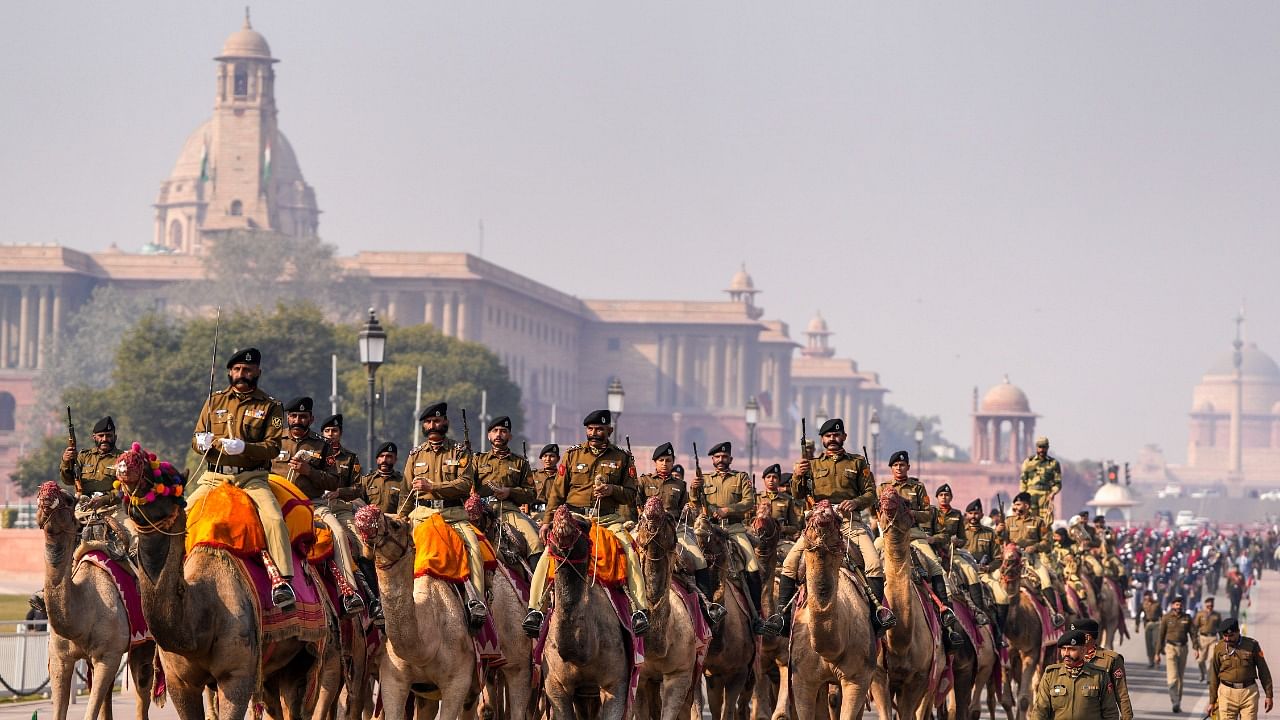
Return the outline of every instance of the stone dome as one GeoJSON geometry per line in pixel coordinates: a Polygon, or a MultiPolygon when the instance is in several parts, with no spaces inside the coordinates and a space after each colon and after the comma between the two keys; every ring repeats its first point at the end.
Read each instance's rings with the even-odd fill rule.
{"type": "MultiPolygon", "coordinates": [[[[202,156],[204,155],[206,142],[212,143],[210,126],[212,121],[205,121],[192,132],[185,141],[169,177],[169,183],[180,181],[195,181],[200,177],[202,156]]],[[[304,180],[293,148],[283,133],[277,130],[276,141],[272,143],[271,174],[273,181],[278,184],[304,180]]],[[[209,172],[216,172],[216,168],[210,167],[209,172]]]]}
{"type": "MultiPolygon", "coordinates": [[[[1256,343],[1248,342],[1241,349],[1241,389],[1242,411],[1248,415],[1271,414],[1280,399],[1280,367],[1270,355],[1258,348],[1256,343]]],[[[1193,390],[1192,404],[1193,412],[1207,412],[1230,413],[1235,404],[1234,375],[1234,351],[1228,351],[1218,357],[1193,390]]]]}
{"type": "MultiPolygon", "coordinates": [[[[1243,376],[1280,381],[1280,366],[1266,353],[1258,348],[1257,343],[1249,342],[1244,345],[1241,350],[1241,368],[1243,376]]],[[[1207,371],[1205,376],[1233,376],[1235,371],[1234,364],[1234,352],[1228,352],[1219,357],[1207,371]]]]}
{"type": "Polygon", "coordinates": [[[263,35],[252,29],[247,11],[244,26],[230,35],[225,42],[221,52],[217,59],[241,57],[246,58],[271,59],[271,54],[269,46],[263,35]]]}
{"type": "Polygon", "coordinates": [[[829,328],[827,323],[820,312],[816,312],[814,316],[809,322],[806,331],[809,334],[829,334],[829,328]]]}
{"type": "Polygon", "coordinates": [[[731,291],[751,291],[755,289],[752,277],[747,272],[745,268],[745,264],[743,264],[739,271],[733,275],[729,289],[731,291]]]}
{"type": "Polygon", "coordinates": [[[1133,497],[1128,488],[1117,483],[1107,483],[1098,489],[1095,495],[1086,505],[1101,509],[1112,508],[1126,508],[1135,506],[1139,504],[1133,497]]]}
{"type": "Polygon", "coordinates": [[[980,411],[989,414],[1030,414],[1031,410],[1027,396],[1021,389],[1011,383],[1006,375],[1003,382],[989,389],[983,397],[980,404],[980,411]]]}

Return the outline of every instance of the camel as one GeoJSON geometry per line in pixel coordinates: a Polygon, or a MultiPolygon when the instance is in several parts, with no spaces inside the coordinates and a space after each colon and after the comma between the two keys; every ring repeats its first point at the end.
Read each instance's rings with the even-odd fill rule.
{"type": "Polygon", "coordinates": [[[875,668],[875,633],[871,623],[871,611],[864,592],[855,586],[852,574],[843,568],[848,549],[847,540],[841,535],[839,518],[829,501],[823,500],[811,512],[804,531],[808,546],[805,552],[805,602],[795,612],[792,628],[788,672],[783,676],[790,686],[781,690],[773,718],[815,718],[821,706],[825,717],[828,700],[828,684],[837,684],[841,698],[839,718],[849,720],[859,716],[872,684],[875,668]]]}
{"type": "MultiPolygon", "coordinates": [[[[486,583],[490,593],[489,608],[506,662],[501,668],[487,670],[481,706],[482,712],[491,712],[493,716],[510,720],[522,720],[530,715],[535,701],[532,685],[532,641],[523,630],[522,619],[527,610],[528,599],[513,583],[512,579],[500,568],[486,583]]],[[[500,520],[497,511],[487,505],[476,495],[466,502],[468,514],[474,526],[488,538],[492,538],[497,559],[508,571],[521,576],[527,584],[531,573],[526,562],[530,552],[527,541],[513,526],[500,520]]]]}
{"type": "MultiPolygon", "coordinates": [[[[978,720],[981,713],[981,694],[984,688],[990,688],[996,665],[999,659],[990,625],[975,626],[978,635],[976,646],[966,632],[964,644],[949,654],[953,675],[951,691],[953,712],[950,716],[960,720],[978,720]]],[[[958,568],[953,568],[947,575],[948,593],[951,598],[959,598],[968,592],[965,576],[958,568]]],[[[950,566],[949,555],[953,550],[944,546],[939,558],[945,566],[950,566]]],[[[947,713],[939,712],[945,718],[947,713]]]]}
{"type": "Polygon", "coordinates": [[[886,632],[881,665],[877,671],[871,692],[882,720],[923,716],[937,687],[937,679],[933,669],[946,662],[940,637],[934,637],[927,622],[920,594],[913,588],[910,539],[910,530],[915,521],[910,508],[892,486],[886,484],[880,489],[877,519],[883,533],[883,547],[887,602],[898,617],[898,622],[886,632]]]}
{"type": "MultiPolygon", "coordinates": [[[[1032,693],[1041,667],[1044,648],[1043,626],[1037,606],[1030,593],[1022,590],[1024,563],[1022,552],[1016,545],[1010,543],[1005,545],[1004,558],[999,573],[999,578],[1004,591],[1011,600],[1004,625],[1004,634],[1009,646],[1009,672],[1005,679],[1006,696],[1010,694],[1013,683],[1017,682],[1017,716],[1019,720],[1026,720],[1032,700],[1032,693]]],[[[1031,582],[1037,582],[1033,573],[1031,582]]]]}
{"type": "Polygon", "coordinates": [[[153,676],[154,642],[145,642],[130,650],[130,629],[127,614],[114,582],[107,571],[94,564],[74,562],[78,531],[73,499],[61,490],[55,481],[43,483],[38,494],[37,524],[45,532],[45,598],[49,629],[49,672],[55,720],[66,720],[75,662],[82,659],[90,665],[91,688],[85,714],[86,720],[111,716],[111,690],[122,659],[126,654],[135,685],[137,720],[145,720],[149,714],[153,676]]]}
{"type": "Polygon", "coordinates": [[[1101,632],[1099,639],[1099,646],[1108,649],[1114,649],[1117,645],[1117,635],[1127,636],[1125,625],[1125,615],[1123,599],[1121,594],[1117,592],[1117,585],[1104,578],[1102,585],[1102,591],[1098,598],[1098,615],[1101,632]]]}
{"type": "Polygon", "coordinates": [[[309,676],[318,660],[315,644],[294,637],[278,640],[266,653],[259,625],[256,592],[243,577],[237,560],[221,549],[204,548],[185,558],[187,516],[182,499],[169,490],[181,486],[182,477],[166,465],[162,478],[153,479],[147,457],[136,445],[121,457],[128,470],[120,477],[128,494],[129,516],[138,534],[142,610],[157,644],[170,695],[181,720],[205,720],[203,690],[208,686],[216,687],[216,710],[219,720],[242,720],[256,696],[261,698],[271,718],[296,720],[313,711],[307,691],[309,676]]]}
{"type": "MultiPolygon", "coordinates": [[[[761,639],[761,676],[756,679],[752,701],[751,716],[758,719],[770,718],[774,707],[786,707],[786,699],[780,695],[785,692],[788,657],[788,641],[785,637],[766,635],[761,639]],[[776,668],[779,680],[775,682],[770,671],[776,668]]],[[[761,576],[764,580],[761,599],[762,613],[766,618],[778,614],[775,574],[780,559],[779,548],[782,538],[780,525],[772,516],[769,500],[763,499],[757,506],[757,511],[746,527],[757,540],[756,555],[761,568],[761,576]]]]}
{"type": "Polygon", "coordinates": [[[367,505],[356,512],[355,525],[363,544],[373,553],[386,623],[386,651],[379,664],[378,673],[386,720],[404,720],[406,704],[412,691],[439,692],[438,718],[451,720],[475,710],[480,689],[475,670],[475,649],[467,628],[467,617],[460,596],[451,583],[425,574],[414,579],[415,547],[410,523],[402,517],[385,515],[377,505],[367,505]]]}
{"type": "Polygon", "coordinates": [[[752,601],[741,594],[734,600],[730,586],[731,547],[727,535],[713,524],[706,516],[700,516],[695,522],[695,536],[711,571],[716,590],[712,600],[725,608],[726,614],[713,633],[704,663],[707,697],[712,719],[725,720],[738,717],[743,704],[750,699],[753,687],[756,650],[756,636],[752,629],[752,620],[746,605],[752,601]]]}
{"type": "Polygon", "coordinates": [[[634,716],[647,719],[652,717],[654,704],[659,706],[661,720],[671,720],[688,715],[693,699],[697,653],[694,618],[690,616],[682,599],[672,587],[673,569],[681,549],[676,536],[675,518],[665,510],[660,497],[651,497],[644,506],[637,528],[636,545],[644,575],[650,614],[650,627],[645,636],[645,662],[641,669],[634,716]]]}

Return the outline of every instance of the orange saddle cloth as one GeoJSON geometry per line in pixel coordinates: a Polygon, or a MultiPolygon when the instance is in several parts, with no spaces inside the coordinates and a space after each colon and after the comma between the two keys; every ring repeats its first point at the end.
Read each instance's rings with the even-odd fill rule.
{"type": "MultiPolygon", "coordinates": [[[[422,521],[413,531],[415,548],[414,577],[427,575],[451,582],[464,582],[469,578],[470,572],[466,545],[460,534],[451,527],[440,514],[433,514],[422,521]]],[[[491,545],[485,536],[473,528],[480,542],[481,555],[486,568],[496,567],[496,556],[491,545]]]]}
{"type": "MultiPolygon", "coordinates": [[[[267,548],[265,536],[254,502],[241,488],[229,483],[222,483],[206,493],[188,508],[186,547],[188,554],[195,546],[204,545],[223,548],[241,557],[255,556],[267,548]]],[[[291,544],[305,554],[315,541],[313,512],[310,502],[298,488],[281,476],[269,475],[269,482],[283,513],[290,535],[291,544]]]]}
{"type": "MultiPolygon", "coordinates": [[[[626,584],[627,572],[627,561],[622,541],[608,529],[593,520],[590,529],[591,553],[595,568],[589,568],[587,572],[594,572],[596,580],[608,586],[620,586],[626,584]]],[[[554,579],[559,560],[551,555],[548,577],[554,579]]]]}

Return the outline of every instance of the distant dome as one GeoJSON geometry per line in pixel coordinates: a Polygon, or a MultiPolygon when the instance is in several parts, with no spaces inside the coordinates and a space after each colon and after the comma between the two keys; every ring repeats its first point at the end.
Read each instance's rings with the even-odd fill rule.
{"type": "Polygon", "coordinates": [[[271,59],[271,54],[269,46],[264,36],[252,29],[247,11],[244,26],[239,30],[231,34],[227,39],[220,54],[217,59],[236,57],[271,59]]]}
{"type": "MultiPolygon", "coordinates": [[[[1241,367],[1242,375],[1280,381],[1280,366],[1266,353],[1258,348],[1257,343],[1250,342],[1245,344],[1241,351],[1242,359],[1241,367]]],[[[1207,376],[1231,376],[1235,373],[1233,352],[1228,352],[1218,358],[1206,373],[1207,376]]]]}
{"type": "Polygon", "coordinates": [[[1098,489],[1095,495],[1086,505],[1100,509],[1133,507],[1139,504],[1133,497],[1128,488],[1117,483],[1107,483],[1098,489]]]}
{"type": "Polygon", "coordinates": [[[754,285],[752,277],[748,274],[745,268],[745,263],[733,277],[729,289],[731,291],[749,291],[754,290],[754,285]]]}
{"type": "Polygon", "coordinates": [[[806,332],[810,334],[822,334],[829,333],[829,328],[827,322],[818,311],[808,324],[806,332]]]}
{"type": "MultiPolygon", "coordinates": [[[[171,172],[168,182],[175,184],[181,182],[193,183],[199,180],[207,146],[212,144],[211,120],[203,123],[192,132],[185,141],[171,172]]],[[[296,155],[290,143],[281,131],[277,130],[276,141],[272,143],[271,176],[276,185],[288,184],[304,180],[296,155]]],[[[210,173],[216,172],[216,168],[210,167],[205,170],[210,173]]]]}
{"type": "Polygon", "coordinates": [[[1031,413],[1029,401],[1025,393],[1019,388],[1011,383],[1006,375],[1002,383],[993,387],[984,395],[980,404],[980,410],[984,413],[1031,413]]]}

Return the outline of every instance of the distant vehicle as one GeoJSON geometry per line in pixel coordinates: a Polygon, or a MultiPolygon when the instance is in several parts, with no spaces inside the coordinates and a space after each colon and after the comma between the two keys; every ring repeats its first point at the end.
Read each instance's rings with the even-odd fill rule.
{"type": "Polygon", "coordinates": [[[1162,499],[1167,498],[1178,498],[1182,497],[1183,493],[1181,486],[1177,484],[1167,484],[1165,487],[1157,492],[1157,497],[1162,499]]]}
{"type": "Polygon", "coordinates": [[[1280,501],[1280,490],[1273,490],[1264,492],[1259,495],[1259,499],[1269,501],[1280,501]]]}
{"type": "Polygon", "coordinates": [[[1184,525],[1192,525],[1196,524],[1196,517],[1194,512],[1190,510],[1180,510],[1175,517],[1175,524],[1180,527],[1184,525]]]}
{"type": "Polygon", "coordinates": [[[1202,489],[1194,491],[1189,496],[1194,499],[1217,498],[1222,496],[1221,491],[1215,488],[1210,488],[1206,489],[1202,489]]]}

